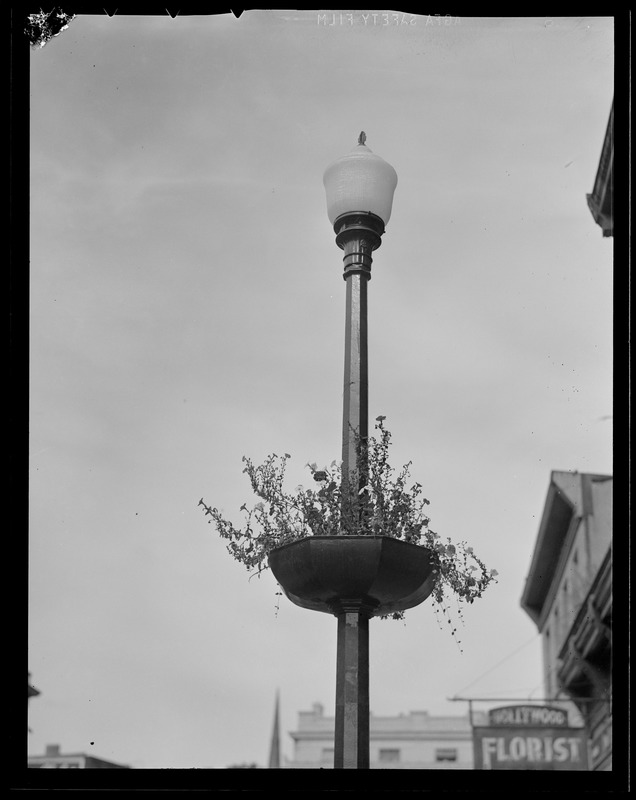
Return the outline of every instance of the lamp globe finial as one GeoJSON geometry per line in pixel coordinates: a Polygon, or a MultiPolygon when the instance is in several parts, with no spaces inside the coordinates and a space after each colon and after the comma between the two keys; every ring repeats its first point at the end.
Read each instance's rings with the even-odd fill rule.
{"type": "Polygon", "coordinates": [[[361,132],[358,139],[358,145],[365,145],[366,139],[366,134],[363,130],[361,132]]]}

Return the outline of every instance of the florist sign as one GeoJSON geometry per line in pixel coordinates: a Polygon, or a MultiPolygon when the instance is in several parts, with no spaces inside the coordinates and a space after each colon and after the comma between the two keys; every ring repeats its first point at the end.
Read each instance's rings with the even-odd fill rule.
{"type": "Polygon", "coordinates": [[[533,706],[511,706],[490,710],[489,715],[490,726],[473,727],[474,760],[476,769],[563,770],[588,770],[587,739],[584,729],[567,727],[567,712],[557,708],[533,706]]]}

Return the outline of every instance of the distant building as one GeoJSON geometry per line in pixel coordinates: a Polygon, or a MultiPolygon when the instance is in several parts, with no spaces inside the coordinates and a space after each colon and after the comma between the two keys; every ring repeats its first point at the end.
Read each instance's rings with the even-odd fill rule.
{"type": "Polygon", "coordinates": [[[91,769],[127,769],[131,767],[116,763],[81,753],[65,754],[60,753],[60,749],[59,745],[47,745],[45,754],[41,756],[28,756],[28,768],[68,768],[91,769]]]}
{"type": "MultiPolygon", "coordinates": [[[[28,676],[28,690],[27,707],[31,698],[40,695],[41,693],[37,688],[32,685],[31,680],[31,674],[29,671],[28,676]]],[[[32,732],[30,727],[28,727],[28,732],[30,733],[32,732]]]]}
{"type": "Polygon", "coordinates": [[[613,124],[614,120],[612,103],[609,119],[603,143],[597,172],[592,192],[586,196],[588,205],[594,219],[601,228],[604,237],[613,236],[613,165],[614,133],[613,124]]]}
{"type": "MultiPolygon", "coordinates": [[[[414,711],[394,717],[382,717],[370,716],[370,769],[473,769],[472,728],[468,716],[433,716],[424,711],[414,711]]],[[[290,734],[294,742],[294,757],[285,764],[285,768],[333,768],[335,718],[324,716],[323,706],[316,702],[311,711],[299,712],[298,729],[290,734]]]]}
{"type": "Polygon", "coordinates": [[[587,729],[590,747],[589,763],[592,770],[610,770],[612,761],[612,693],[611,670],[612,642],[612,476],[553,471],[551,477],[534,551],[521,602],[523,608],[537,626],[543,641],[544,690],[546,697],[570,699],[577,707],[587,729]]]}
{"type": "Polygon", "coordinates": [[[39,695],[40,691],[32,685],[31,680],[31,675],[32,674],[28,673],[28,700],[32,699],[31,698],[39,695]]]}

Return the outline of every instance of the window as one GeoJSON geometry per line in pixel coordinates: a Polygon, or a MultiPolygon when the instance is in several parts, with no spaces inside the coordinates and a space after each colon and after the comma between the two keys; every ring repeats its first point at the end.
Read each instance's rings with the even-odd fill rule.
{"type": "Polygon", "coordinates": [[[334,759],[334,748],[322,748],[322,761],[332,763],[333,765],[334,759]]]}
{"type": "Polygon", "coordinates": [[[400,761],[400,749],[379,749],[379,761],[384,763],[389,762],[395,763],[400,761]]]}
{"type": "Polygon", "coordinates": [[[458,758],[457,748],[437,748],[435,752],[435,762],[456,762],[458,758]]]}

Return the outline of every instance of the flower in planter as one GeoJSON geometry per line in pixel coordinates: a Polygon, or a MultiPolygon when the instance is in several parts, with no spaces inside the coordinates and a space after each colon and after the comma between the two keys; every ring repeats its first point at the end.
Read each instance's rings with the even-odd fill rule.
{"type": "MultiPolygon", "coordinates": [[[[217,509],[199,501],[221,536],[228,541],[227,550],[238,562],[259,573],[268,567],[268,554],[278,547],[311,536],[379,535],[391,537],[428,548],[434,556],[436,581],[432,596],[446,614],[446,593],[451,592],[459,602],[473,603],[497,576],[496,570],[489,570],[466,543],[445,541],[429,527],[430,520],[426,511],[429,501],[423,496],[421,483],[410,483],[410,461],[398,473],[390,466],[388,457],[391,435],[384,425],[385,416],[378,416],[375,427],[379,435],[364,441],[358,439],[358,485],[353,487],[348,480],[344,492],[340,465],[333,461],[329,467],[320,470],[314,462],[306,464],[319,488],[309,490],[299,485],[292,493],[284,489],[285,470],[290,454],[270,455],[262,465],[255,465],[248,457],[243,457],[244,467],[254,493],[260,499],[250,510],[246,504],[240,506],[245,515],[244,525],[238,528],[217,509]]],[[[402,619],[402,612],[390,616],[402,619]]]]}

